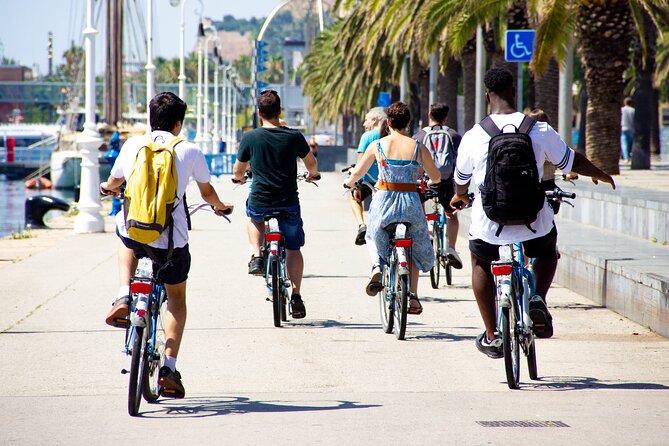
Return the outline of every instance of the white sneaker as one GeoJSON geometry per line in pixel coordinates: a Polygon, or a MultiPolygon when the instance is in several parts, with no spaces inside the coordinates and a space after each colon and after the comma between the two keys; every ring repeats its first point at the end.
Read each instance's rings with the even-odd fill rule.
{"type": "Polygon", "coordinates": [[[458,269],[462,269],[463,265],[459,255],[455,249],[449,247],[446,249],[446,253],[449,263],[453,268],[458,269]]]}

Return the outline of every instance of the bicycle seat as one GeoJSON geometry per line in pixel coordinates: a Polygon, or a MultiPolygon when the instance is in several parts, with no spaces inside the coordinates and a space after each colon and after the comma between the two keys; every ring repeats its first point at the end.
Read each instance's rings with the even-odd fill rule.
{"type": "Polygon", "coordinates": [[[288,218],[289,214],[289,212],[284,210],[274,210],[264,215],[264,221],[267,221],[273,218],[275,218],[278,220],[284,219],[288,218]]]}
{"type": "Polygon", "coordinates": [[[395,236],[396,229],[399,224],[403,224],[405,225],[407,230],[411,227],[411,223],[405,222],[396,222],[388,225],[384,227],[384,230],[388,232],[391,236],[395,236]]]}

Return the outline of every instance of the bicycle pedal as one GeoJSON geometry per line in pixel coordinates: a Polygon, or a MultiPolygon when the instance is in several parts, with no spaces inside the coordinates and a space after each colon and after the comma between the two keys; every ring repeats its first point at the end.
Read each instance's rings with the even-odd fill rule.
{"type": "Polygon", "coordinates": [[[112,322],[115,327],[122,328],[128,328],[130,324],[129,320],[126,318],[114,318],[112,322]]]}

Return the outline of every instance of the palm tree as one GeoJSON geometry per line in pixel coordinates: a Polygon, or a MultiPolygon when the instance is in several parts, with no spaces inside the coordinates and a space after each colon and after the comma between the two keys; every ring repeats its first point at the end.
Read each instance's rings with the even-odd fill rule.
{"type": "Polygon", "coordinates": [[[654,22],[666,21],[668,0],[604,0],[597,2],[586,0],[546,0],[541,3],[542,15],[535,43],[537,50],[531,67],[541,73],[551,56],[556,52],[560,60],[565,48],[565,36],[570,36],[575,30],[577,37],[577,45],[583,66],[588,97],[586,112],[586,154],[595,164],[610,174],[619,174],[619,160],[620,108],[623,96],[622,75],[629,63],[629,53],[623,50],[629,48],[636,29],[643,29],[642,19],[644,10],[654,22]]]}

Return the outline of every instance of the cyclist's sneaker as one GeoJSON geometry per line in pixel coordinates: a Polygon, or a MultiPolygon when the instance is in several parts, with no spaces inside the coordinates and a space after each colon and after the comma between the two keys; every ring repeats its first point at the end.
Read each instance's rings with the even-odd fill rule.
{"type": "Polygon", "coordinates": [[[382,289],[382,285],[381,281],[382,273],[379,265],[374,265],[371,272],[370,279],[366,287],[366,291],[367,295],[372,296],[376,296],[382,289]]]}
{"type": "Polygon", "coordinates": [[[362,245],[366,244],[365,238],[366,234],[367,226],[364,224],[360,224],[358,230],[358,232],[356,236],[355,243],[357,245],[362,245]]]}
{"type": "Polygon", "coordinates": [[[105,321],[108,325],[119,328],[127,328],[129,325],[128,315],[129,313],[129,306],[130,300],[129,296],[124,296],[119,298],[112,304],[112,308],[107,315],[105,321]]]}
{"type": "Polygon", "coordinates": [[[248,273],[252,275],[264,275],[264,260],[262,256],[252,256],[248,264],[249,268],[248,273]]]}
{"type": "Polygon", "coordinates": [[[449,263],[453,268],[458,269],[462,269],[463,265],[459,255],[455,249],[448,247],[446,251],[446,253],[449,263]]]}
{"type": "Polygon", "coordinates": [[[181,375],[177,370],[173,371],[167,366],[162,366],[159,371],[159,377],[160,395],[164,397],[173,398],[184,398],[185,394],[185,390],[181,381],[181,375]]]}
{"type": "Polygon", "coordinates": [[[488,340],[485,332],[476,337],[476,346],[478,350],[486,355],[491,358],[496,359],[502,358],[504,356],[502,342],[501,338],[497,337],[492,340],[488,340]]]}
{"type": "Polygon", "coordinates": [[[545,303],[541,296],[536,295],[531,298],[529,315],[533,323],[533,331],[538,338],[548,338],[552,337],[553,333],[552,316],[551,316],[545,303]]]}
{"type": "Polygon", "coordinates": [[[296,319],[300,319],[306,317],[306,309],[303,301],[300,294],[293,294],[291,297],[291,314],[292,318],[296,319]]]}

